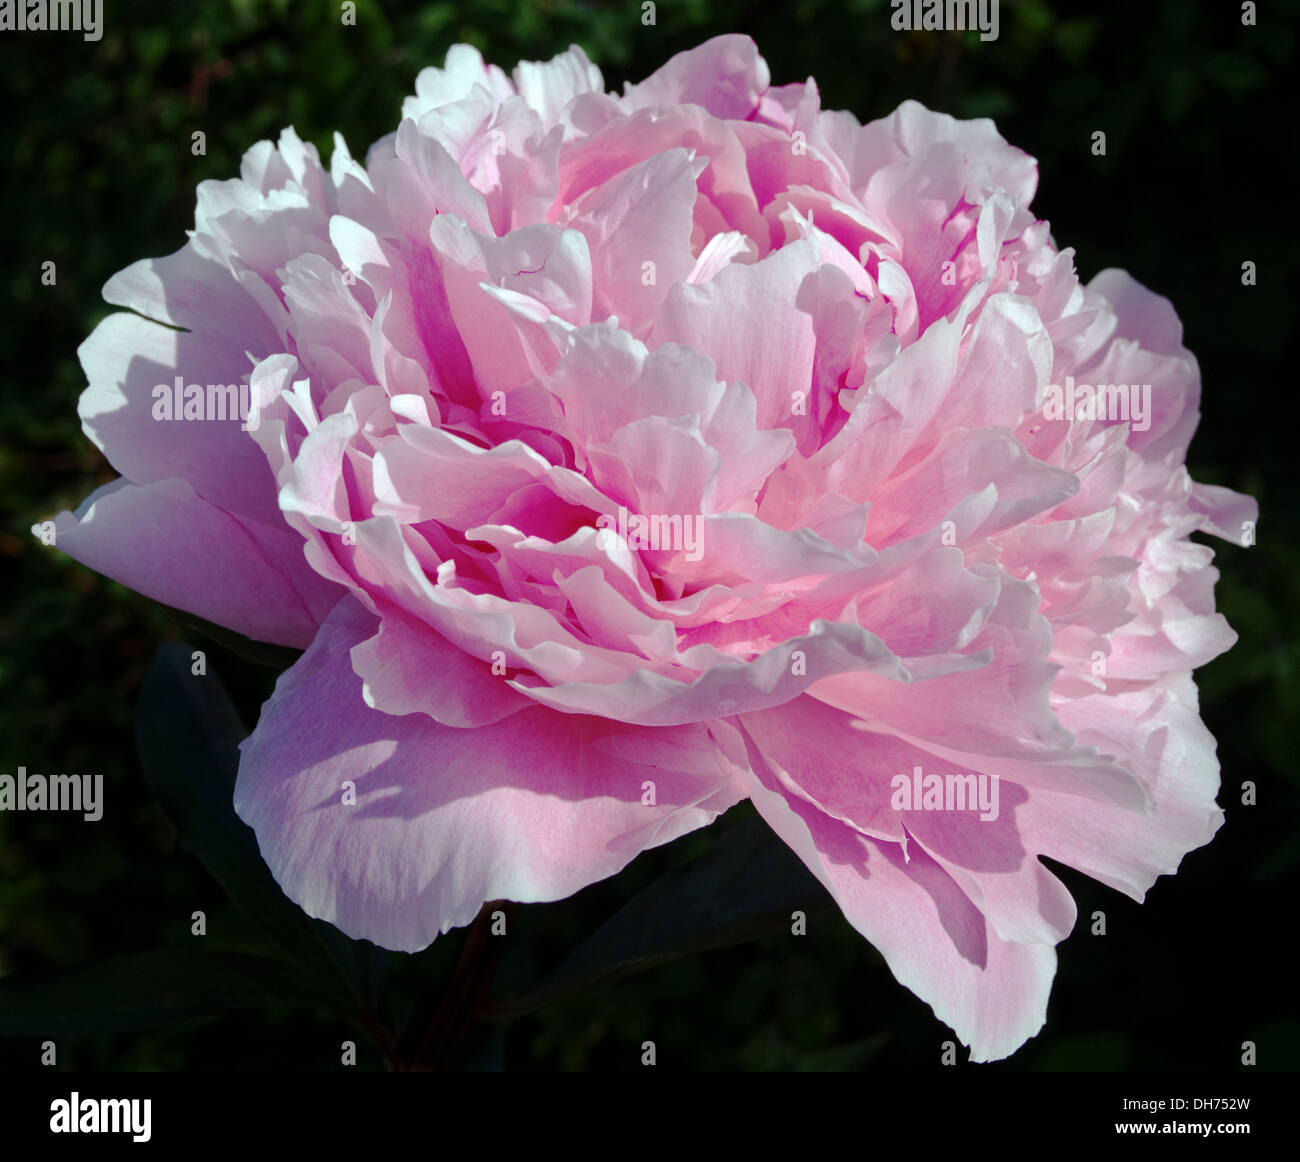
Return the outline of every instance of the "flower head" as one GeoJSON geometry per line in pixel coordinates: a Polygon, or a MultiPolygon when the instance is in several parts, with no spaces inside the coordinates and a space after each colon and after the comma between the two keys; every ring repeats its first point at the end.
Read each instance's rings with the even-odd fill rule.
{"type": "Polygon", "coordinates": [[[58,544],[79,560],[151,596],[251,636],[302,648],[244,747],[235,802],[283,889],[310,913],[389,948],[417,950],[497,897],[540,902],[566,896],[747,798],[826,886],[849,921],[982,1060],[1007,1056],[1042,1026],[1056,949],[1076,918],[1070,893],[1036,857],[1046,854],[1137,898],[1220,826],[1214,744],[1200,720],[1191,672],[1234,641],[1214,607],[1211,551],[1187,538],[1196,529],[1237,537],[1253,502],[1189,480],[1183,460],[1198,417],[1199,375],[1171,305],[1113,269],[1084,284],[1030,208],[1037,166],[985,120],[959,121],[911,102],[870,125],[821,107],[814,82],[776,87],[747,37],[709,40],[615,97],[580,48],[507,75],[464,45],[421,74],[398,127],[357,164],[339,138],[329,170],[291,130],[248,151],[238,180],[202,183],[190,242],[170,257],[137,263],[108,282],[104,297],[121,307],[83,345],[85,428],[123,477],[56,521],[58,544]]]}

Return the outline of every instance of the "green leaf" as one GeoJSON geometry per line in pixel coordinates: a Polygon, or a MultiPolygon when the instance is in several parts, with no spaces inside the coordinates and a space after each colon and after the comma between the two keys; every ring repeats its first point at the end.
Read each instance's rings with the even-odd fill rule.
{"type": "Polygon", "coordinates": [[[747,942],[764,935],[789,930],[792,911],[799,909],[810,915],[832,909],[828,894],[792,851],[759,818],[747,818],[729,827],[706,854],[683,867],[670,872],[642,891],[584,942],[538,986],[523,997],[505,999],[493,1007],[492,1016],[511,1017],[531,1011],[573,993],[602,978],[638,971],[686,955],[747,942]]]}
{"type": "Polygon", "coordinates": [[[247,1006],[257,1006],[276,999],[316,1005],[322,1000],[305,974],[264,957],[198,948],[169,947],[107,959],[99,964],[51,976],[0,979],[0,1035],[64,1036],[105,1034],[152,1027],[247,1006]]]}
{"type": "Polygon", "coordinates": [[[310,918],[285,896],[261,857],[253,831],[234,813],[233,794],[239,759],[238,743],[248,734],[226,690],[210,666],[202,677],[191,673],[190,648],[182,643],[162,642],[141,687],[135,720],[137,742],[145,777],[180,838],[221,885],[228,897],[303,967],[319,979],[345,985],[347,994],[356,992],[356,966],[350,942],[333,928],[310,918]]]}

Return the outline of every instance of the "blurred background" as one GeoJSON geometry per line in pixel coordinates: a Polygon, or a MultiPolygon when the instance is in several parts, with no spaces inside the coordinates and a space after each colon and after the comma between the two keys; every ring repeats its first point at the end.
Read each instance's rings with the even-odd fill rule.
{"type": "MultiPolygon", "coordinates": [[[[909,97],[961,117],[992,116],[1005,137],[1040,160],[1038,210],[1085,279],[1117,265],[1174,302],[1203,375],[1203,419],[1189,456],[1193,477],[1254,494],[1263,513],[1256,547],[1217,543],[1218,606],[1241,637],[1235,649],[1197,673],[1205,720],[1219,742],[1227,823],[1210,846],[1187,856],[1177,877],[1159,880],[1142,907],[1068,869],[1055,867],[1078,901],[1080,924],[1064,944],[1045,1031],[995,1070],[1198,1070],[1238,1068],[1241,1042],[1256,1041],[1261,1069],[1296,1069],[1300,1048],[1291,942],[1300,847],[1296,826],[1300,560],[1297,520],[1294,386],[1282,360],[1294,345],[1296,258],[1287,205],[1295,187],[1294,4],[1261,3],[1257,27],[1243,27],[1238,2],[1067,5],[1043,0],[1002,0],[1000,37],[892,31],[887,0],[799,0],[767,7],[737,0],[666,0],[646,28],[639,3],[568,0],[360,1],[356,27],[342,27],[337,2],[137,0],[105,6],[105,35],[0,32],[4,244],[0,395],[0,768],[102,773],[106,816],[94,826],[51,815],[0,815],[0,975],[51,981],[119,955],[190,944],[190,913],[205,909],[211,947],[259,951],[265,942],[181,841],[142,776],[133,724],[135,702],[159,641],[184,639],[202,647],[250,727],[277,673],[196,636],[155,605],[40,545],[27,530],[116,476],[78,427],[78,345],[108,311],[99,289],[116,270],[183,245],[198,181],[236,176],[243,151],[291,124],[327,158],[337,129],[357,156],[393,126],[418,71],[464,40],[506,69],[581,43],[613,89],[646,76],[675,53],[725,31],[753,35],[778,85],[816,76],[824,104],[873,120],[909,97]],[[1109,934],[1091,937],[1087,917],[1104,909],[1109,934]],[[1258,784],[1258,806],[1240,805],[1242,781],[1258,784]],[[1258,263],[1258,286],[1241,286],[1243,261],[1258,263]],[[190,133],[207,133],[207,156],[191,156],[190,133]],[[57,285],[41,285],[41,263],[57,263],[57,285]],[[1090,152],[1093,131],[1107,133],[1106,157],[1090,152]]],[[[889,974],[881,959],[833,910],[814,912],[805,938],[779,931],[610,980],[467,1038],[459,1068],[638,1069],[640,1041],[655,1039],[661,1066],[694,1070],[936,1069],[948,1030],[889,974]]],[[[59,1039],[60,1069],[339,1069],[339,1021],[325,1007],[284,998],[142,1028],[59,1039]]],[[[707,831],[641,857],[623,874],[558,904],[518,910],[500,990],[526,990],[644,887],[703,853],[745,818],[745,806],[707,831]]],[[[466,938],[454,932],[421,958],[373,956],[419,1005],[436,999],[466,938]]],[[[0,1037],[0,1068],[35,1067],[40,1036],[0,1037]]],[[[360,1067],[383,1067],[376,1044],[360,1040],[360,1067]]]]}

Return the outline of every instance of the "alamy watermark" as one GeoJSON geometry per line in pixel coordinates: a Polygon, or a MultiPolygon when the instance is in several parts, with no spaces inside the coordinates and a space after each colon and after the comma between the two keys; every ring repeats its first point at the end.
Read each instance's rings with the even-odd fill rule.
{"type": "Polygon", "coordinates": [[[643,515],[629,512],[625,506],[620,505],[617,517],[603,513],[597,518],[596,527],[601,530],[597,537],[597,547],[603,551],[610,547],[610,538],[620,547],[636,551],[645,549],[659,551],[682,552],[687,561],[698,562],[703,556],[703,516],[696,514],[655,514],[643,515]]]}
{"type": "Polygon", "coordinates": [[[999,32],[999,0],[891,0],[892,9],[891,26],[895,31],[956,31],[979,30],[981,42],[997,40],[999,32]]]}
{"type": "Polygon", "coordinates": [[[85,41],[99,41],[102,37],[102,0],[0,0],[0,31],[81,31],[85,41]]]}
{"type": "Polygon", "coordinates": [[[1047,384],[1043,404],[1043,415],[1046,420],[1129,421],[1132,431],[1143,432],[1149,429],[1151,421],[1151,384],[1098,384],[1076,383],[1073,376],[1067,376],[1064,388],[1056,384],[1047,384]]]}
{"type": "Polygon", "coordinates": [[[47,777],[39,774],[28,774],[26,767],[18,766],[16,775],[0,774],[0,811],[64,811],[81,812],[85,821],[98,821],[102,816],[103,775],[61,774],[47,777]]]}
{"type": "Polygon", "coordinates": [[[184,384],[184,376],[176,376],[173,384],[157,384],[152,391],[153,402],[151,412],[153,420],[161,422],[188,421],[211,421],[220,422],[238,419],[244,431],[255,431],[260,423],[258,409],[252,407],[250,387],[247,383],[237,384],[184,384]]]}
{"type": "Polygon", "coordinates": [[[913,766],[912,774],[898,774],[891,778],[891,808],[896,811],[979,811],[981,821],[995,821],[999,815],[999,777],[980,773],[924,774],[921,765],[913,766]]]}
{"type": "Polygon", "coordinates": [[[130,1134],[135,1142],[148,1142],[151,1137],[151,1099],[115,1099],[82,1097],[78,1091],[72,1091],[69,1098],[56,1098],[50,1105],[51,1116],[49,1126],[51,1133],[113,1133],[130,1134]]]}

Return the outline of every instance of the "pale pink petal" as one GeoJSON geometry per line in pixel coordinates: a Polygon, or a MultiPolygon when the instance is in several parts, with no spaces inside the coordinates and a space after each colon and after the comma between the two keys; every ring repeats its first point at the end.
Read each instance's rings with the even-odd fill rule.
{"type": "Polygon", "coordinates": [[[257,835],[262,854],[285,892],[312,916],[327,920],[351,936],[397,950],[418,951],[447,929],[467,924],[489,899],[537,902],[560,899],[619,870],[638,853],[707,823],[741,797],[705,724],[657,731],[532,708],[471,731],[442,726],[421,714],[394,717],[367,708],[348,653],[370,635],[373,621],[350,600],[340,605],[303,658],[282,677],[252,736],[244,743],[235,795],[236,810],[257,835]]]}
{"type": "Polygon", "coordinates": [[[63,511],[55,520],[55,545],[78,561],[154,599],[258,640],[304,648],[343,592],[307,566],[299,533],[226,512],[196,495],[184,480],[170,479],[137,486],[120,479],[100,489],[85,500],[75,514],[63,511]]]}

